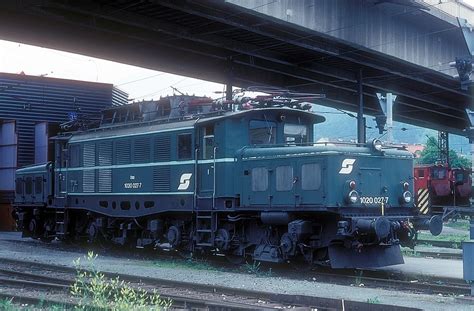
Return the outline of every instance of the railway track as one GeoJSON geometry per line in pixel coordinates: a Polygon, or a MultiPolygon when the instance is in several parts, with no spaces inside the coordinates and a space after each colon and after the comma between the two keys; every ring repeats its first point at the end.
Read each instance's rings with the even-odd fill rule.
{"type": "MultiPolygon", "coordinates": [[[[148,291],[157,290],[162,298],[173,300],[173,308],[217,310],[272,310],[284,308],[295,307],[299,310],[311,309],[326,310],[360,310],[365,309],[369,306],[365,302],[347,301],[339,299],[324,298],[300,295],[288,295],[231,288],[220,286],[200,284],[137,276],[124,274],[104,273],[106,277],[114,278],[119,276],[121,280],[129,282],[132,286],[136,285],[148,291]]],[[[73,281],[76,272],[75,268],[32,262],[0,258],[0,287],[18,288],[47,291],[49,293],[67,293],[70,285],[73,281]]],[[[370,305],[371,310],[419,310],[417,309],[386,305],[370,305]]],[[[14,297],[20,300],[34,298],[18,294],[14,291],[6,292],[2,290],[2,297],[14,297]]],[[[42,303],[58,302],[54,298],[43,299],[42,303]]],[[[369,277],[358,277],[367,282],[369,277]]],[[[65,303],[73,305],[75,301],[66,301],[65,303]]]]}
{"type": "MultiPolygon", "coordinates": [[[[10,261],[8,265],[2,264],[0,271],[0,283],[2,287],[9,286],[13,288],[21,288],[44,292],[51,296],[60,296],[57,299],[43,298],[39,300],[29,296],[15,294],[2,294],[3,297],[12,297],[22,301],[27,300],[35,304],[40,303],[44,305],[75,306],[76,304],[73,298],[65,302],[60,297],[64,298],[65,294],[69,293],[70,286],[73,282],[75,274],[75,269],[50,265],[38,264],[26,262],[16,262],[10,261]],[[26,272],[25,270],[36,270],[37,273],[26,272]],[[40,274],[42,273],[47,273],[51,275],[40,274]]],[[[232,310],[273,310],[284,306],[269,303],[264,306],[265,301],[248,299],[244,302],[245,297],[240,297],[240,302],[232,301],[232,297],[221,297],[217,297],[220,299],[213,299],[210,295],[219,296],[215,293],[203,295],[202,293],[193,293],[187,289],[184,295],[171,294],[172,288],[165,285],[155,286],[141,282],[141,280],[133,280],[131,286],[138,285],[149,293],[147,294],[152,294],[154,289],[166,294],[160,294],[160,298],[173,300],[173,308],[180,309],[232,310]],[[226,298],[230,301],[224,301],[226,298]]]]}
{"type": "Polygon", "coordinates": [[[430,251],[422,250],[424,251],[416,250],[407,250],[409,251],[405,251],[407,255],[411,255],[417,257],[433,258],[442,259],[462,260],[462,253],[457,253],[430,251]]]}

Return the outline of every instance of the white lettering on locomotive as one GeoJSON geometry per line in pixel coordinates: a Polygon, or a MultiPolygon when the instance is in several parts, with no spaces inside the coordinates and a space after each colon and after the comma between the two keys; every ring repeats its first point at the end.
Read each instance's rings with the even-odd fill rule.
{"type": "Polygon", "coordinates": [[[387,204],[388,202],[389,197],[361,197],[360,200],[362,204],[387,204]]]}
{"type": "Polygon", "coordinates": [[[344,159],[342,163],[341,168],[339,172],[339,174],[349,174],[352,172],[354,163],[355,163],[356,159],[344,159]]]}
{"type": "Polygon", "coordinates": [[[180,183],[178,187],[178,190],[186,190],[188,189],[190,185],[190,181],[192,176],[192,173],[185,173],[181,175],[180,179],[180,183]]]}
{"type": "Polygon", "coordinates": [[[128,183],[124,183],[124,188],[127,189],[138,189],[142,188],[142,183],[140,182],[126,182],[128,183]]]}

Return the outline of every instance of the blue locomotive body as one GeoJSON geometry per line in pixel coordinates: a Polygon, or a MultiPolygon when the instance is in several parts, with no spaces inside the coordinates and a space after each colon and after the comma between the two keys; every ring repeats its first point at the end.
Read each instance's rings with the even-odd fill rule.
{"type": "Polygon", "coordinates": [[[311,263],[329,263],[335,268],[377,266],[402,263],[399,243],[409,244],[416,230],[429,228],[435,235],[441,231],[442,225],[438,218],[431,219],[418,215],[413,203],[413,159],[410,153],[395,147],[383,148],[378,143],[363,145],[345,145],[330,143],[313,143],[313,124],[323,122],[324,118],[300,109],[268,106],[254,109],[216,108],[213,103],[204,113],[202,108],[210,105],[205,99],[185,96],[167,98],[155,104],[152,116],[142,103],[105,111],[100,127],[56,136],[56,155],[54,163],[19,169],[16,178],[17,186],[15,204],[19,224],[25,235],[45,239],[57,238],[68,239],[108,240],[125,245],[162,247],[191,252],[198,249],[222,253],[233,259],[249,256],[256,260],[278,262],[302,258],[311,263]],[[173,108],[181,110],[173,117],[173,108]]]}

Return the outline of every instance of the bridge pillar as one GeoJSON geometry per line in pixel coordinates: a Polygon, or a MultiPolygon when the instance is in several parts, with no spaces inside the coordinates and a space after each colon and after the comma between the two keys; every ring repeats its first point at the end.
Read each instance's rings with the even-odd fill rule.
{"type": "Polygon", "coordinates": [[[387,141],[389,142],[393,142],[393,105],[397,97],[397,95],[393,95],[392,93],[386,93],[386,95],[385,96],[380,93],[376,93],[382,111],[386,118],[387,136],[387,141]]]}
{"type": "MultiPolygon", "coordinates": [[[[472,211],[470,214],[470,240],[462,243],[463,255],[463,277],[471,286],[471,296],[474,296],[474,214],[472,211]]],[[[466,108],[466,112],[470,123],[470,127],[466,131],[466,135],[469,141],[471,148],[471,171],[473,170],[474,162],[474,111],[466,108]]],[[[471,201],[473,199],[471,196],[471,201]]]]}
{"type": "Polygon", "coordinates": [[[232,88],[233,72],[233,63],[232,58],[228,58],[227,61],[227,78],[225,86],[225,92],[226,100],[232,100],[233,98],[232,88]]]}
{"type": "Polygon", "coordinates": [[[357,142],[360,143],[366,143],[366,121],[363,115],[364,111],[363,85],[363,75],[362,70],[359,70],[357,84],[358,82],[358,103],[357,124],[357,142]]]}

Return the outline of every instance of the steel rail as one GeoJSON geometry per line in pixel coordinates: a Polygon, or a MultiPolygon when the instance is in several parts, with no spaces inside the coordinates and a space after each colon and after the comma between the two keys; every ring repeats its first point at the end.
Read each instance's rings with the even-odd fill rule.
{"type": "MultiPolygon", "coordinates": [[[[302,295],[293,295],[233,288],[222,286],[210,285],[148,277],[136,276],[127,274],[102,272],[107,277],[115,279],[118,275],[122,281],[139,284],[143,287],[150,287],[156,289],[170,287],[176,289],[190,290],[202,293],[216,293],[230,297],[238,297],[241,299],[253,299],[262,300],[269,304],[271,303],[286,306],[294,306],[316,308],[319,310],[340,310],[343,304],[346,310],[360,310],[368,307],[366,302],[351,301],[340,299],[318,297],[302,295]]],[[[77,272],[75,268],[64,266],[5,258],[0,258],[0,263],[27,266],[30,270],[33,267],[54,271],[56,273],[61,272],[71,274],[77,272]]],[[[274,309],[269,306],[265,307],[253,304],[238,303],[218,301],[206,301],[202,299],[186,298],[189,302],[185,306],[194,305],[199,305],[209,307],[221,308],[226,306],[230,308],[229,304],[233,304],[231,308],[240,309],[274,309]]],[[[370,304],[371,310],[419,310],[412,308],[379,304],[373,309],[374,305],[370,304]]],[[[169,298],[178,303],[183,297],[164,294],[160,294],[160,298],[169,298]]],[[[364,277],[363,279],[367,280],[370,278],[364,277]]]]}

